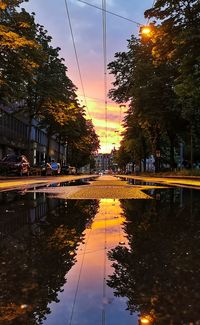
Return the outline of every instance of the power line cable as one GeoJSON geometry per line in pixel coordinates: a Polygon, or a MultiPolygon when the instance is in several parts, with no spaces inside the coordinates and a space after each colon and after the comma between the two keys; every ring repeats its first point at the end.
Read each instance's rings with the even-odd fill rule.
{"type": "MultiPolygon", "coordinates": [[[[107,121],[108,117],[107,98],[107,31],[106,10],[106,0],[102,0],[102,11],[102,18],[103,38],[103,58],[104,78],[104,87],[105,107],[105,117],[106,137],[106,151],[109,151],[107,150],[108,142],[108,132],[107,121]]],[[[106,223],[107,213],[104,213],[104,217],[105,225],[104,223],[105,229],[105,240],[104,249],[105,247],[104,256],[104,266],[103,271],[104,269],[103,289],[103,300],[102,319],[102,325],[105,325],[106,321],[105,298],[106,300],[106,269],[107,249],[107,235],[106,231],[107,225],[106,223]]]]}
{"type": "Polygon", "coordinates": [[[107,152],[107,148],[108,140],[107,142],[108,131],[107,122],[108,118],[107,103],[107,40],[106,36],[107,31],[106,18],[106,0],[102,0],[102,8],[104,9],[102,12],[102,19],[103,37],[103,61],[104,79],[104,90],[105,108],[105,124],[106,142],[106,150],[107,152]]]}
{"type": "MultiPolygon", "coordinates": [[[[102,318],[102,325],[105,325],[106,323],[106,311],[105,307],[106,297],[106,276],[107,270],[106,266],[107,258],[107,214],[108,216],[107,206],[105,206],[104,219],[104,255],[103,272],[103,301],[102,318]]],[[[103,1],[105,0],[101,0],[103,1]]]]}
{"type": "Polygon", "coordinates": [[[125,20],[135,24],[138,26],[144,25],[138,22],[123,16],[118,14],[111,11],[106,10],[106,8],[102,8],[95,5],[94,5],[82,0],[77,0],[77,1],[85,4],[89,6],[93,7],[97,9],[105,12],[109,14],[113,15],[117,17],[125,20]]]}
{"type": "Polygon", "coordinates": [[[70,14],[67,2],[67,0],[63,0],[65,1],[65,6],[68,19],[70,31],[74,49],[76,61],[79,74],[79,76],[81,84],[83,94],[84,98],[85,106],[89,117],[91,120],[91,117],[90,112],[89,112],[86,98],[85,93],[81,71],[79,61],[78,55],[76,47],[75,40],[73,32],[72,23],[71,24],[70,14]]]}
{"type": "Polygon", "coordinates": [[[77,284],[75,292],[75,294],[72,307],[71,313],[70,317],[69,322],[68,324],[70,325],[72,324],[72,320],[74,315],[75,306],[77,298],[80,282],[80,280],[82,272],[84,261],[86,253],[87,246],[92,232],[92,228],[91,227],[87,236],[87,239],[85,243],[84,251],[82,257],[79,273],[78,278],[77,284]]]}

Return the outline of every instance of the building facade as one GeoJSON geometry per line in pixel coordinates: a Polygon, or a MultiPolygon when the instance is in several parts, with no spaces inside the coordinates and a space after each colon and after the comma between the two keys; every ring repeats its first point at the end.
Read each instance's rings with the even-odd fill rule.
{"type": "MultiPolygon", "coordinates": [[[[4,157],[5,155],[14,153],[19,154],[27,154],[28,148],[28,126],[26,122],[16,117],[12,114],[0,107],[0,159],[4,157]]],[[[39,123],[35,120],[33,120],[31,131],[31,151],[29,157],[31,165],[35,165],[39,164],[43,161],[46,160],[47,154],[48,137],[46,132],[38,126],[39,123]]],[[[65,156],[66,154],[64,145],[58,143],[55,135],[50,138],[49,149],[49,155],[50,159],[54,159],[58,161],[65,162],[66,158],[65,156]]]]}
{"type": "Polygon", "coordinates": [[[100,173],[103,172],[109,171],[111,166],[111,161],[112,157],[111,154],[106,154],[100,153],[95,156],[95,168],[96,172],[100,173]]]}

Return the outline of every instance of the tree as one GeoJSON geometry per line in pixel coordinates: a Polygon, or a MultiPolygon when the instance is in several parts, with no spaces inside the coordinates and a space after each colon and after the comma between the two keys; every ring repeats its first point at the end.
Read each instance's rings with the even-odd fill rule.
{"type": "Polygon", "coordinates": [[[69,154],[68,158],[70,164],[76,166],[74,167],[79,168],[89,163],[92,158],[97,151],[99,147],[99,139],[96,133],[93,125],[91,120],[86,120],[84,116],[79,114],[78,118],[77,119],[75,124],[74,121],[69,129],[73,129],[73,132],[68,133],[67,140],[67,141],[69,148],[69,154]]]}
{"type": "Polygon", "coordinates": [[[190,138],[191,156],[190,158],[192,167],[193,161],[193,145],[198,142],[199,134],[200,113],[198,104],[200,99],[200,41],[199,37],[200,23],[200,4],[198,0],[180,1],[175,0],[173,1],[159,0],[155,2],[155,6],[145,12],[145,16],[149,18],[155,18],[160,21],[155,27],[153,35],[154,40],[153,53],[154,59],[158,64],[164,62],[176,63],[178,68],[174,84],[176,84],[174,88],[182,106],[182,116],[188,121],[190,128],[190,138]]]}
{"type": "Polygon", "coordinates": [[[30,136],[32,121],[35,118],[39,117],[41,118],[43,126],[47,121],[48,133],[49,138],[54,133],[56,128],[58,131],[58,126],[63,126],[63,121],[71,118],[66,116],[67,111],[65,106],[71,107],[75,107],[77,99],[75,92],[76,88],[70,79],[66,76],[67,69],[59,55],[60,48],[53,48],[51,45],[51,38],[44,29],[43,26],[38,25],[37,40],[41,47],[43,52],[43,56],[39,66],[35,73],[34,78],[29,79],[27,86],[27,105],[26,109],[29,117],[29,152],[31,148],[30,136]],[[55,126],[53,123],[55,120],[55,126]]]}
{"type": "Polygon", "coordinates": [[[24,98],[27,78],[31,78],[35,70],[38,67],[37,52],[41,49],[35,38],[37,27],[34,21],[34,15],[30,15],[23,8],[20,12],[19,5],[24,1],[20,0],[8,0],[6,1],[1,1],[0,6],[0,47],[1,51],[0,58],[0,93],[1,103],[9,103],[24,98]]]}
{"type": "MultiPolygon", "coordinates": [[[[178,137],[183,131],[183,120],[180,115],[181,109],[177,96],[174,91],[174,85],[173,81],[176,74],[176,65],[171,64],[164,62],[159,65],[155,65],[152,54],[153,44],[151,40],[140,40],[132,37],[128,44],[128,53],[116,53],[117,59],[108,65],[111,72],[115,76],[114,87],[110,92],[110,97],[118,102],[130,100],[129,109],[127,113],[125,126],[127,130],[124,135],[131,145],[135,147],[135,153],[137,160],[146,153],[153,153],[157,160],[156,152],[161,150],[162,143],[164,137],[168,137],[171,149],[171,157],[170,162],[172,170],[174,167],[174,152],[175,142],[178,137]],[[175,119],[177,122],[177,128],[172,127],[175,119]]],[[[158,171],[159,167],[156,161],[155,167],[158,171]]]]}
{"type": "MultiPolygon", "coordinates": [[[[60,58],[60,48],[54,48],[51,43],[52,38],[48,34],[44,27],[35,23],[34,13],[31,15],[19,7],[23,0],[7,0],[1,1],[0,8],[0,44],[1,48],[0,63],[0,90],[1,100],[0,104],[6,104],[19,103],[17,109],[14,109],[13,114],[17,114],[26,119],[28,126],[28,156],[32,150],[31,135],[33,120],[37,119],[40,127],[46,129],[48,140],[48,148],[51,136],[57,137],[59,144],[59,151],[61,143],[68,143],[68,148],[71,148],[71,162],[76,161],[77,166],[81,165],[89,161],[90,157],[99,146],[99,141],[92,124],[88,120],[86,122],[84,109],[79,106],[76,93],[76,87],[67,75],[67,68],[64,63],[64,59],[60,58]]],[[[47,159],[49,155],[49,150],[47,149],[47,159]]],[[[58,153],[58,161],[60,158],[60,151],[58,153]]]]}
{"type": "Polygon", "coordinates": [[[141,163],[143,159],[143,167],[145,172],[146,170],[146,159],[149,155],[150,151],[150,144],[148,139],[148,135],[145,129],[139,119],[139,118],[131,108],[130,108],[127,115],[124,120],[124,124],[125,128],[124,137],[125,141],[124,142],[126,150],[130,154],[132,158],[131,160],[140,167],[140,172],[142,168],[141,163]]]}
{"type": "Polygon", "coordinates": [[[130,153],[127,149],[123,140],[122,140],[120,144],[120,146],[119,150],[116,151],[114,157],[114,162],[116,162],[120,169],[125,172],[127,164],[132,161],[132,157],[130,153]]]}

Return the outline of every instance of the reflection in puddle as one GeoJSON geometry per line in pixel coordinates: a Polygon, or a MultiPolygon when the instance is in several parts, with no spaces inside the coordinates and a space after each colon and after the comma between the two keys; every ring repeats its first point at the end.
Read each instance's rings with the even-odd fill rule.
{"type": "Polygon", "coordinates": [[[2,203],[0,212],[1,216],[0,222],[1,240],[0,273],[1,289],[0,322],[4,321],[4,324],[19,324],[23,325],[36,324],[42,324],[47,314],[51,312],[48,304],[53,301],[58,302],[58,294],[67,280],[65,276],[76,261],[76,251],[79,245],[84,239],[83,232],[87,226],[90,225],[98,209],[98,203],[96,200],[84,201],[73,201],[67,202],[59,200],[47,200],[44,194],[29,193],[26,197],[22,197],[17,193],[9,192],[1,194],[2,203]],[[7,208],[7,204],[16,213],[4,213],[7,208]]]}
{"type": "Polygon", "coordinates": [[[121,225],[125,218],[121,216],[122,211],[118,200],[106,199],[101,199],[99,205],[99,210],[89,229],[85,230],[85,241],[80,246],[77,252],[77,262],[72,268],[67,275],[67,281],[64,287],[64,291],[59,296],[60,306],[54,303],[50,306],[52,312],[44,323],[50,325],[57,324],[80,324],[84,325],[103,324],[109,323],[114,325],[127,324],[132,324],[134,317],[129,314],[126,310],[125,300],[114,297],[112,289],[107,286],[107,280],[109,275],[113,273],[110,261],[106,258],[109,250],[114,248],[124,239],[121,225]]]}
{"type": "Polygon", "coordinates": [[[55,183],[48,184],[46,187],[61,187],[74,186],[89,185],[92,180],[93,182],[94,178],[82,178],[84,179],[80,179],[68,181],[65,182],[55,183]]]}
{"type": "Polygon", "coordinates": [[[93,200],[72,200],[50,199],[43,193],[21,193],[12,191],[0,193],[0,279],[1,283],[0,294],[0,322],[4,325],[80,325],[100,324],[117,325],[136,325],[146,323],[153,325],[180,325],[199,324],[200,276],[200,221],[199,217],[200,197],[199,191],[174,188],[166,189],[155,188],[147,191],[155,200],[115,200],[111,199],[93,200]],[[142,316],[138,322],[138,314],[142,316]]]}
{"type": "Polygon", "coordinates": [[[46,324],[51,325],[60,324],[101,324],[104,319],[109,318],[115,325],[124,323],[132,324],[133,317],[126,310],[126,305],[124,299],[116,299],[113,294],[113,290],[106,285],[107,276],[112,273],[111,266],[107,258],[107,252],[124,240],[121,225],[124,219],[121,215],[120,203],[116,200],[101,200],[99,205],[98,200],[68,200],[48,199],[44,193],[28,193],[24,195],[14,191],[1,193],[1,216],[0,220],[1,244],[0,270],[1,290],[0,320],[7,324],[33,325],[46,324]]]}
{"type": "Polygon", "coordinates": [[[122,207],[125,213],[127,221],[124,226],[124,230],[129,240],[129,247],[117,247],[109,253],[109,257],[114,263],[115,273],[109,277],[108,284],[114,289],[117,295],[128,298],[128,309],[133,312],[138,312],[142,315],[140,324],[145,323],[154,325],[161,324],[165,325],[172,324],[177,325],[181,324],[188,325],[200,324],[199,304],[200,298],[200,221],[199,217],[200,197],[200,191],[177,189],[161,190],[156,189],[153,194],[156,200],[142,201],[122,201],[122,207]]]}
{"type": "Polygon", "coordinates": [[[127,181],[127,183],[131,185],[142,186],[160,186],[160,184],[158,183],[153,182],[149,182],[137,179],[131,178],[123,178],[123,180],[127,181]]]}

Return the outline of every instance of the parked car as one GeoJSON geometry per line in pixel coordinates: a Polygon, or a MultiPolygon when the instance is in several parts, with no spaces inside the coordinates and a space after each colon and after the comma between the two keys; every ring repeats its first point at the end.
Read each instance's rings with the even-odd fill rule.
{"type": "Polygon", "coordinates": [[[69,173],[69,165],[62,165],[61,170],[61,174],[64,175],[68,175],[69,173]]]}
{"type": "Polygon", "coordinates": [[[46,165],[45,161],[44,161],[40,164],[41,176],[46,176],[47,174],[47,163],[46,165]]]}
{"type": "Polygon", "coordinates": [[[13,173],[21,176],[25,175],[29,175],[30,171],[30,164],[26,156],[22,155],[19,155],[12,154],[5,156],[0,162],[0,169],[4,171],[5,174],[13,173]]]}
{"type": "Polygon", "coordinates": [[[76,173],[76,167],[68,165],[63,165],[61,168],[61,174],[66,175],[75,175],[76,173]]]}

